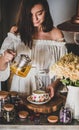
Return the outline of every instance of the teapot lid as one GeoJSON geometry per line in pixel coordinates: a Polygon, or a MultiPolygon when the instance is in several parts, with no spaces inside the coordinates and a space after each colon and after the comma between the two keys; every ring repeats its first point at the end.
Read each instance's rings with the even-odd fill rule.
{"type": "Polygon", "coordinates": [[[29,62],[31,61],[30,57],[28,55],[22,54],[21,53],[21,57],[24,61],[24,59],[29,62]]]}

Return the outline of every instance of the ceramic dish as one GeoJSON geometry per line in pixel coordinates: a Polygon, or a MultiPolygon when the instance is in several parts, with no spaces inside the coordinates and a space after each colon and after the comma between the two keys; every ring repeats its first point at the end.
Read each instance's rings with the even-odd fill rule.
{"type": "Polygon", "coordinates": [[[32,96],[31,95],[27,97],[27,101],[29,101],[31,103],[40,105],[38,104],[44,104],[50,101],[52,99],[50,97],[46,100],[42,102],[43,101],[39,102],[36,102],[32,100],[32,96]]]}

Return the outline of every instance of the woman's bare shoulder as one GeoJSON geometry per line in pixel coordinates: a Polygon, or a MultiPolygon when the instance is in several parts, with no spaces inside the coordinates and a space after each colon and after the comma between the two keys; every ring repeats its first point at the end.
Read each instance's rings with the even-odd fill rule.
{"type": "Polygon", "coordinates": [[[63,35],[62,31],[57,28],[54,27],[51,31],[50,33],[51,39],[58,41],[61,41],[64,39],[64,35],[63,35]],[[61,39],[62,40],[60,40],[60,39],[61,39]]]}

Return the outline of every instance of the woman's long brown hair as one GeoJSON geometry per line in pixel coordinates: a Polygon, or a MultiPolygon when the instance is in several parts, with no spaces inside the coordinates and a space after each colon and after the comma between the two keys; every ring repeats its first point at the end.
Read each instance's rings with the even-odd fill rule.
{"type": "Polygon", "coordinates": [[[33,25],[31,13],[31,9],[37,4],[41,4],[43,7],[45,11],[45,18],[43,24],[42,22],[42,27],[44,32],[48,32],[52,30],[53,26],[53,22],[50,14],[49,6],[47,0],[22,0],[19,11],[16,24],[18,29],[19,34],[20,32],[21,39],[25,44],[26,46],[27,44],[30,49],[32,48],[33,41],[32,37],[35,32],[35,29],[33,25]]]}

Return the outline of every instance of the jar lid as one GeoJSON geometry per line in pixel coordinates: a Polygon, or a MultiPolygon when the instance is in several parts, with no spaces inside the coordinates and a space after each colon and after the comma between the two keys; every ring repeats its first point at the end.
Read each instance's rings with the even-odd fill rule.
{"type": "Polygon", "coordinates": [[[6,91],[0,91],[0,100],[6,98],[8,96],[8,92],[6,91]]]}
{"type": "Polygon", "coordinates": [[[19,117],[24,119],[25,118],[27,117],[29,113],[26,111],[19,111],[18,116],[19,114],[19,117]]]}
{"type": "Polygon", "coordinates": [[[11,96],[12,97],[16,97],[18,93],[19,92],[14,91],[10,91],[9,93],[11,96]]]}
{"type": "Polygon", "coordinates": [[[4,110],[8,111],[12,111],[14,109],[14,105],[12,104],[8,104],[4,105],[4,110]]]}

